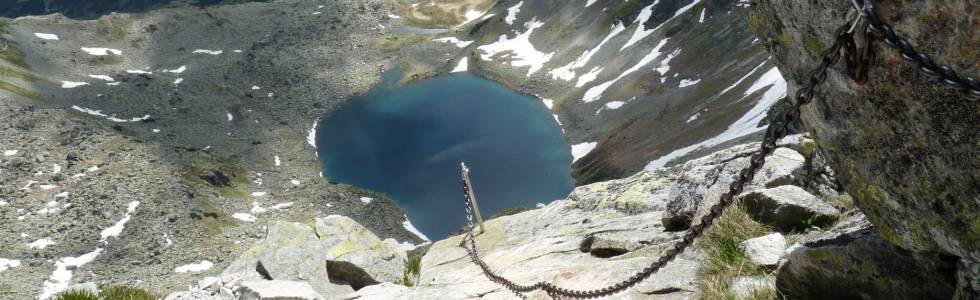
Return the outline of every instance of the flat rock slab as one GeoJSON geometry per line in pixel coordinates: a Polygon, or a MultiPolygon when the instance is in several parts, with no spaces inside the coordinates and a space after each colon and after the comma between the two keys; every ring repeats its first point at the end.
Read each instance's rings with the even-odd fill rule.
{"type": "Polygon", "coordinates": [[[318,294],[309,283],[293,281],[267,280],[259,280],[257,281],[246,281],[242,283],[239,299],[242,300],[325,300],[325,298],[318,294]]]}
{"type": "Polygon", "coordinates": [[[805,229],[810,226],[824,226],[833,224],[841,213],[837,209],[824,202],[800,187],[788,185],[778,187],[753,191],[740,196],[747,210],[752,217],[762,223],[769,225],[786,232],[796,229],[805,229]]]}

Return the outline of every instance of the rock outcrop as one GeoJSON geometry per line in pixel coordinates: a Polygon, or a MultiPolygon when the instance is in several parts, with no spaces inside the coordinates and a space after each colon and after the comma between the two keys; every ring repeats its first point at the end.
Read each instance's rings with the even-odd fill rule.
{"type": "Polygon", "coordinates": [[[313,225],[287,222],[279,222],[270,226],[266,238],[247,251],[224,270],[221,275],[222,282],[226,284],[243,280],[301,281],[310,283],[315,291],[325,297],[334,298],[364,287],[382,282],[401,282],[404,262],[407,258],[406,250],[393,239],[381,240],[369,230],[350,218],[336,215],[316,219],[313,225]]]}
{"type": "MultiPolygon", "coordinates": [[[[691,224],[693,216],[708,203],[716,200],[736,178],[735,174],[749,164],[749,157],[758,147],[758,142],[731,147],[688,162],[675,168],[682,171],[676,183],[672,185],[664,197],[668,198],[667,211],[662,221],[667,230],[684,230],[691,224]]],[[[801,136],[792,136],[784,139],[782,144],[771,156],[766,158],[766,163],[750,184],[746,186],[745,191],[750,191],[783,185],[794,184],[804,185],[800,173],[808,163],[807,159],[793,148],[801,148],[803,143],[811,143],[811,141],[801,136]]],[[[834,189],[821,185],[808,185],[817,189],[834,189]]]]}
{"type": "Polygon", "coordinates": [[[800,230],[812,226],[823,226],[832,225],[839,215],[839,210],[827,204],[800,187],[788,185],[773,188],[758,190],[743,194],[739,198],[745,205],[748,212],[757,220],[783,231],[800,230]]]}
{"type": "MultiPolygon", "coordinates": [[[[980,140],[977,118],[980,102],[967,100],[962,95],[920,72],[879,39],[871,48],[875,54],[866,84],[854,83],[840,64],[829,69],[826,83],[818,89],[814,102],[803,108],[802,119],[854,201],[881,233],[881,237],[903,248],[919,252],[939,252],[961,257],[961,276],[971,284],[975,296],[980,292],[980,163],[977,157],[976,141],[980,140]]],[[[767,1],[757,1],[750,24],[766,45],[789,84],[791,95],[806,79],[805,74],[818,65],[820,50],[831,45],[836,28],[848,22],[845,15],[853,10],[849,1],[767,1]]],[[[897,1],[874,1],[879,15],[918,50],[932,57],[935,62],[948,65],[962,75],[976,78],[980,73],[980,36],[976,18],[980,3],[968,0],[932,1],[901,0],[897,1]]],[[[867,37],[858,29],[857,43],[862,44],[867,37]]]]}
{"type": "Polygon", "coordinates": [[[877,231],[865,220],[863,215],[857,214],[843,221],[829,231],[812,234],[786,250],[786,254],[777,271],[777,288],[791,299],[952,299],[956,287],[954,260],[937,256],[921,256],[898,247],[881,238],[877,231]]]}
{"type": "MultiPolygon", "coordinates": [[[[718,168],[717,177],[731,177],[737,170],[739,153],[758,144],[737,146],[677,167],[642,172],[627,178],[596,183],[576,188],[566,200],[560,200],[523,212],[490,220],[484,223],[486,231],[475,237],[481,256],[491,267],[507,278],[527,284],[539,281],[548,281],[561,286],[579,289],[599,288],[622,280],[650,264],[678,239],[681,233],[667,230],[659,223],[668,210],[668,193],[689,185],[681,180],[684,171],[696,168],[718,168]]],[[[422,259],[421,276],[416,286],[410,288],[389,284],[369,286],[348,295],[346,299],[426,299],[434,297],[444,299],[508,299],[514,297],[512,293],[486,278],[478,267],[470,261],[465,249],[460,247],[461,235],[437,241],[422,259]]],[[[693,247],[662,270],[633,288],[614,297],[628,299],[685,299],[699,296],[698,273],[705,252],[693,247]]],[[[697,186],[687,192],[710,203],[714,202],[705,186],[697,186]]],[[[780,235],[778,247],[771,243],[768,251],[781,254],[785,247],[780,235]]],[[[790,138],[783,141],[784,147],[797,144],[804,139],[790,138]]],[[[528,294],[531,299],[547,299],[546,295],[540,291],[528,294]]],[[[791,171],[767,172],[772,177],[790,176],[791,171]]],[[[780,147],[780,152],[794,150],[780,147]]]]}

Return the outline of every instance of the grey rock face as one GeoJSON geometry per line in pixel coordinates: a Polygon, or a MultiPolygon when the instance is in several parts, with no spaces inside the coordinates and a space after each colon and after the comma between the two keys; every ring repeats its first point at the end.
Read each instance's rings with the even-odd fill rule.
{"type": "Polygon", "coordinates": [[[274,280],[261,280],[259,281],[246,281],[242,283],[239,300],[324,300],[327,299],[320,295],[306,282],[274,280]]]}
{"type": "Polygon", "coordinates": [[[777,271],[776,285],[781,292],[792,299],[950,299],[955,291],[955,262],[935,256],[915,255],[882,239],[876,230],[865,220],[863,215],[858,214],[843,221],[829,231],[810,235],[788,249],[777,271]]]}
{"type": "Polygon", "coordinates": [[[758,190],[746,193],[739,197],[752,217],[762,223],[770,225],[782,231],[790,231],[796,229],[803,229],[808,226],[822,226],[832,224],[838,217],[840,213],[837,209],[827,204],[799,187],[788,185],[774,188],[758,190]]]}
{"type": "MultiPolygon", "coordinates": [[[[880,41],[871,46],[875,55],[866,85],[859,85],[850,79],[841,64],[829,69],[826,83],[818,89],[814,102],[802,109],[802,119],[856,204],[881,233],[881,237],[906,249],[922,252],[940,252],[964,258],[964,265],[976,265],[980,259],[980,162],[977,158],[975,141],[980,140],[976,112],[980,110],[980,102],[966,100],[957,91],[944,87],[928,76],[924,75],[880,41]]],[[[789,84],[789,94],[794,93],[809,70],[818,64],[820,50],[830,45],[836,28],[846,22],[846,14],[853,9],[848,1],[789,1],[768,0],[757,3],[751,25],[766,45],[789,84]]],[[[916,49],[929,55],[936,63],[947,64],[962,75],[976,77],[980,72],[980,39],[975,21],[980,2],[969,0],[931,1],[899,0],[895,1],[875,1],[878,13],[916,49]]],[[[968,280],[976,296],[980,291],[980,280],[974,272],[968,280]]],[[[859,44],[865,39],[858,35],[859,44]]]]}
{"type": "Polygon", "coordinates": [[[406,254],[393,239],[382,241],[370,231],[350,218],[335,215],[316,219],[315,226],[297,223],[279,222],[270,227],[266,238],[244,254],[223,271],[222,278],[226,283],[238,280],[259,280],[264,279],[302,281],[309,282],[318,293],[338,297],[363,287],[385,281],[399,282],[406,254]]]}
{"type": "Polygon", "coordinates": [[[782,256],[786,246],[785,239],[781,233],[773,233],[768,235],[747,240],[738,245],[739,249],[743,251],[752,262],[761,266],[772,267],[776,266],[782,256]]]}
{"type": "MultiPolygon", "coordinates": [[[[713,204],[728,188],[735,178],[735,174],[749,164],[749,155],[758,148],[758,143],[754,143],[734,147],[719,151],[703,158],[697,159],[679,166],[678,169],[685,170],[669,190],[666,217],[661,221],[668,230],[683,230],[689,226],[692,218],[703,206],[713,204]]],[[[750,191],[766,187],[793,183],[793,174],[805,166],[805,158],[797,152],[791,149],[783,147],[777,149],[771,156],[767,158],[764,166],[744,191],[750,191]]],[[[798,144],[798,139],[791,137],[783,140],[798,144]]]]}
{"type": "Polygon", "coordinates": [[[324,248],[328,267],[332,278],[340,278],[350,284],[356,289],[381,282],[401,282],[404,262],[407,258],[406,252],[400,248],[399,244],[393,239],[381,240],[369,230],[350,218],[335,215],[322,218],[317,218],[315,224],[317,234],[324,248]]]}

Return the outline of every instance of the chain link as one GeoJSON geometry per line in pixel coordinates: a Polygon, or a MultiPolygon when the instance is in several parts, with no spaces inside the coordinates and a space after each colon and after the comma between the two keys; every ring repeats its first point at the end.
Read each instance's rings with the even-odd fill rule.
{"type": "Polygon", "coordinates": [[[871,0],[864,0],[862,5],[854,4],[856,9],[865,14],[868,20],[868,30],[873,33],[882,36],[887,46],[896,50],[906,62],[910,63],[916,66],[918,70],[942,83],[963,93],[967,99],[974,100],[980,99],[980,81],[973,77],[961,76],[947,65],[940,65],[935,63],[927,54],[916,51],[906,38],[895,33],[892,26],[886,23],[878,14],[871,0]]]}

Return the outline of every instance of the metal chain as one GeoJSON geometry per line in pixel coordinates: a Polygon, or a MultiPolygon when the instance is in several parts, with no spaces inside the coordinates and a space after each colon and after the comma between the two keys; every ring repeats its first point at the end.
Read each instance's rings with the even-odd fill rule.
{"type": "Polygon", "coordinates": [[[813,100],[814,88],[825,82],[827,69],[841,59],[841,49],[850,34],[851,24],[844,24],[836,31],[834,44],[822,52],[820,65],[809,73],[809,81],[795,93],[796,102],[779,113],[773,122],[768,126],[766,134],[759,150],[751,156],[749,165],[739,172],[738,177],[729,187],[728,191],[721,196],[719,202],[713,205],[707,214],[702,217],[699,223],[690,227],[683,237],[661,256],[657,261],[626,279],[604,288],[589,290],[576,290],[559,287],[547,282],[538,282],[531,285],[522,285],[509,280],[498,274],[487,265],[479,256],[474,236],[469,196],[469,186],[463,180],[463,190],[465,195],[468,226],[469,231],[464,235],[462,243],[473,262],[479,266],[487,278],[505,287],[523,298],[525,293],[541,289],[554,298],[564,297],[571,298],[595,298],[611,295],[631,287],[652,275],[674,259],[693,243],[733,202],[736,195],[739,195],[763,165],[766,157],[775,151],[777,142],[787,134],[789,124],[799,119],[801,107],[813,100]],[[468,240],[469,247],[465,247],[468,240]]]}
{"type": "Polygon", "coordinates": [[[886,44],[891,48],[896,49],[904,60],[909,63],[913,64],[923,73],[963,93],[968,99],[975,100],[980,99],[980,81],[973,77],[960,76],[947,65],[940,65],[935,63],[927,54],[916,51],[914,47],[909,43],[907,39],[895,33],[892,26],[886,23],[878,14],[871,0],[864,0],[862,5],[856,1],[852,1],[854,7],[868,18],[868,27],[869,31],[882,36],[886,44]]]}
{"type": "Polygon", "coordinates": [[[811,102],[815,95],[814,89],[826,81],[828,68],[840,60],[842,47],[852,39],[852,32],[862,17],[867,17],[869,30],[881,33],[888,45],[899,50],[905,60],[916,64],[922,72],[940,79],[946,84],[965,92],[970,99],[980,98],[980,85],[975,78],[962,78],[945,65],[937,66],[924,54],[915,51],[905,39],[896,35],[890,25],[883,22],[874,10],[870,0],[865,0],[860,7],[854,0],[855,8],[862,13],[852,24],[844,24],[837,29],[833,45],[822,51],[820,65],[808,74],[808,81],[794,94],[796,101],[789,107],[778,113],[768,127],[760,149],[751,156],[748,166],[740,171],[736,180],[731,183],[727,192],[721,195],[719,202],[713,205],[697,224],[690,227],[680,240],[649,266],[622,281],[600,289],[586,290],[575,290],[558,287],[548,282],[538,282],[531,285],[522,285],[509,280],[493,271],[479,256],[473,233],[472,212],[469,196],[470,186],[463,180],[463,190],[465,195],[468,229],[461,242],[473,262],[478,265],[488,279],[502,285],[522,298],[527,298],[524,294],[536,290],[543,290],[553,298],[565,297],[570,298],[595,298],[611,295],[631,287],[658,271],[689,247],[733,202],[736,195],[740,194],[763,165],[766,157],[775,151],[777,142],[787,134],[789,124],[799,119],[801,107],[811,102]]]}

